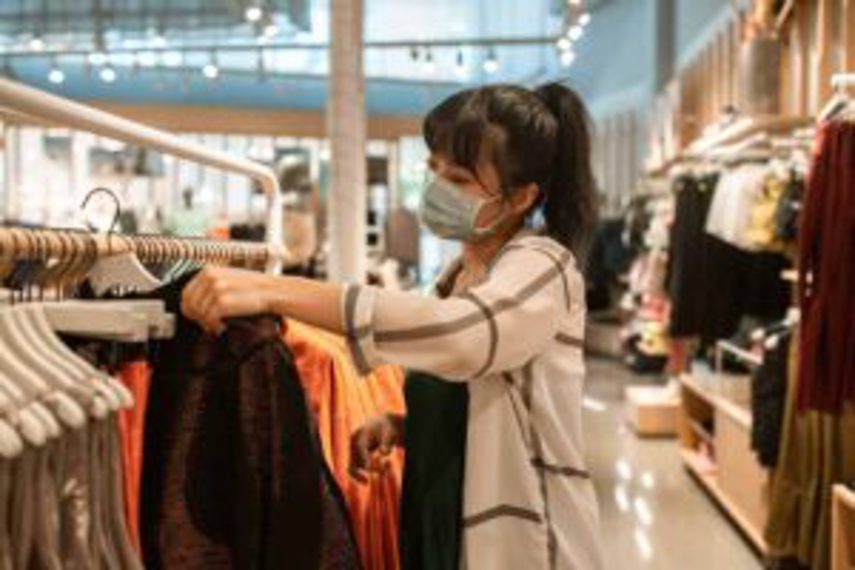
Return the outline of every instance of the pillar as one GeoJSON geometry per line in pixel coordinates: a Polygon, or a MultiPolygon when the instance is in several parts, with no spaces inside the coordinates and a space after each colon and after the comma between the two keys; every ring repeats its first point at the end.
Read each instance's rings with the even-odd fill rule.
{"type": "Polygon", "coordinates": [[[335,281],[363,282],[366,271],[366,118],[364,98],[363,44],[363,0],[331,0],[329,65],[330,71],[327,110],[327,131],[330,142],[330,190],[327,202],[330,241],[329,278],[335,281]]]}

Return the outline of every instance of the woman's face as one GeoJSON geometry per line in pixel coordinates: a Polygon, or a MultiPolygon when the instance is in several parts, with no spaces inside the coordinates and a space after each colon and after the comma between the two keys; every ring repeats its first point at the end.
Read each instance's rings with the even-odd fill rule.
{"type": "Polygon", "coordinates": [[[488,227],[497,220],[502,219],[500,230],[510,227],[517,227],[538,197],[537,185],[531,184],[511,192],[510,197],[506,198],[503,193],[501,179],[495,166],[488,161],[482,161],[474,172],[451,161],[441,154],[432,154],[428,160],[428,168],[436,175],[452,183],[473,196],[486,200],[486,204],[481,210],[476,221],[476,227],[488,227]]]}

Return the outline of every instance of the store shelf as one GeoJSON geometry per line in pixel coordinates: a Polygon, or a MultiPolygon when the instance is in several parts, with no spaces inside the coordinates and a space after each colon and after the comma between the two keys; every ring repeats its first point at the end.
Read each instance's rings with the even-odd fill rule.
{"type": "Polygon", "coordinates": [[[748,377],[735,375],[702,376],[685,375],[681,376],[681,384],[714,407],[722,410],[749,430],[752,424],[752,415],[748,405],[750,401],[750,387],[748,377]]]}
{"type": "Polygon", "coordinates": [[[743,509],[735,502],[729,496],[722,488],[719,483],[719,478],[717,474],[711,473],[704,468],[705,462],[698,453],[687,449],[681,449],[680,453],[685,467],[706,492],[720,505],[723,511],[727,514],[740,530],[761,553],[768,553],[768,546],[763,537],[763,532],[743,513],[743,509]]]}
{"type": "Polygon", "coordinates": [[[762,537],[768,516],[768,472],[760,466],[751,447],[751,414],[746,403],[750,401],[750,383],[746,376],[701,374],[681,376],[682,399],[679,417],[680,455],[688,472],[728,515],[753,546],[763,554],[768,547],[762,537]],[[702,446],[708,448],[714,460],[708,459],[697,450],[702,446]]]}
{"type": "Polygon", "coordinates": [[[855,491],[843,485],[835,485],[833,496],[832,521],[832,570],[850,570],[855,569],[855,491]]]}

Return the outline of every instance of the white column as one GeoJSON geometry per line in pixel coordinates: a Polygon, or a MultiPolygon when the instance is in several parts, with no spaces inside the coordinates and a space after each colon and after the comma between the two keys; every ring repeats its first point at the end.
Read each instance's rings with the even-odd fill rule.
{"type": "Polygon", "coordinates": [[[366,270],[366,120],[364,98],[364,79],[362,49],[363,23],[363,0],[331,0],[330,57],[330,73],[327,115],[327,130],[331,148],[330,169],[330,191],[327,204],[328,210],[330,247],[329,278],[335,281],[363,282],[366,270]]]}

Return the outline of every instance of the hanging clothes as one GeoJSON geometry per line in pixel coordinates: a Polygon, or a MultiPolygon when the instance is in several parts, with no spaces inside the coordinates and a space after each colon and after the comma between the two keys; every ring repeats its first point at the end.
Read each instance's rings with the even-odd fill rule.
{"type": "Polygon", "coordinates": [[[839,121],[823,125],[818,136],[816,153],[809,177],[799,237],[799,301],[801,310],[800,361],[800,406],[806,408],[838,413],[847,402],[855,402],[855,291],[855,178],[855,122],[839,121]]]}
{"type": "MultiPolygon", "coordinates": [[[[268,569],[286,567],[301,570],[359,568],[359,564],[342,497],[326,467],[291,353],[282,342],[277,321],[269,317],[233,319],[220,337],[205,334],[195,323],[178,316],[174,339],[160,343],[150,357],[153,373],[145,422],[141,522],[142,544],[147,569],[268,569]]],[[[180,295],[192,274],[153,293],[165,302],[168,311],[180,315],[180,295]]]]}
{"type": "Polygon", "coordinates": [[[797,380],[800,341],[794,336],[789,354],[789,376],[778,464],[771,478],[770,505],[765,534],[771,558],[795,559],[806,567],[816,570],[826,570],[830,563],[830,533],[832,488],[834,484],[855,480],[855,408],[850,406],[841,414],[799,410],[799,393],[802,387],[797,380]]]}
{"type": "Polygon", "coordinates": [[[790,342],[790,334],[779,336],[773,348],[764,351],[763,364],[752,374],[751,389],[751,408],[752,412],[751,437],[752,448],[756,453],[760,464],[770,469],[776,466],[779,453],[788,379],[788,365],[790,342]]]}
{"type": "Polygon", "coordinates": [[[296,321],[288,321],[284,337],[286,344],[292,353],[308,401],[316,419],[324,455],[344,495],[364,568],[375,570],[396,570],[402,567],[398,554],[400,497],[404,466],[403,452],[395,452],[389,457],[386,470],[381,476],[369,478],[369,484],[361,484],[350,476],[351,451],[350,440],[352,434],[367,421],[382,414],[404,415],[405,411],[403,395],[403,372],[399,367],[385,366],[376,368],[365,378],[360,377],[350,360],[343,339],[296,321]]]}
{"type": "Polygon", "coordinates": [[[408,412],[405,427],[405,441],[406,457],[401,514],[401,553],[404,568],[408,570],[457,570],[459,567],[463,534],[463,492],[465,468],[469,397],[466,387],[423,373],[409,373],[406,380],[405,391],[408,412]]]}
{"type": "Polygon", "coordinates": [[[136,360],[125,365],[117,375],[134,396],[134,407],[120,412],[118,416],[125,503],[130,540],[136,552],[140,554],[139,529],[139,507],[143,460],[144,428],[145,413],[147,406],[151,372],[150,365],[144,360],[136,360]]]}

